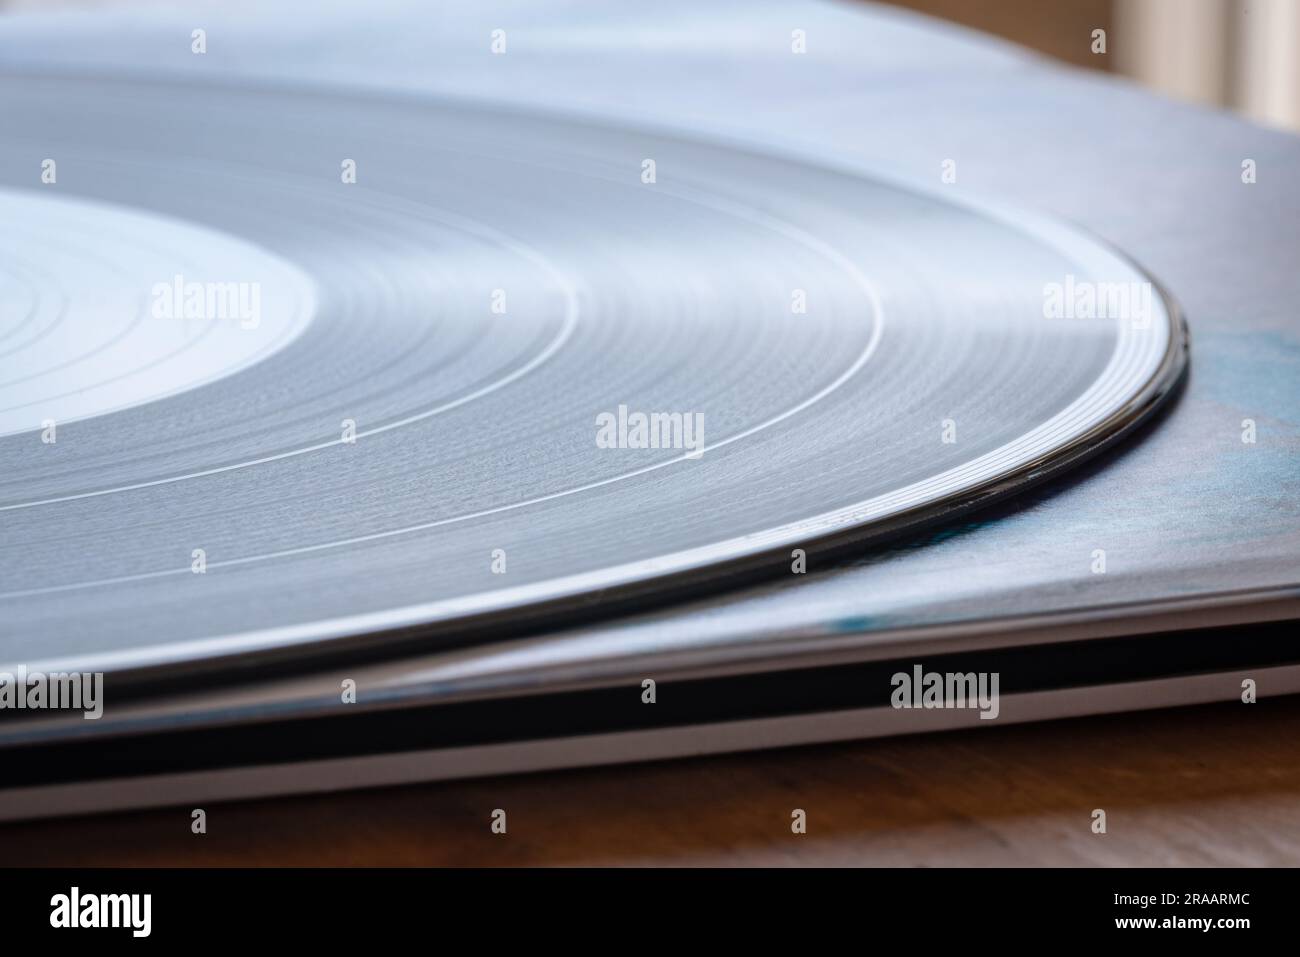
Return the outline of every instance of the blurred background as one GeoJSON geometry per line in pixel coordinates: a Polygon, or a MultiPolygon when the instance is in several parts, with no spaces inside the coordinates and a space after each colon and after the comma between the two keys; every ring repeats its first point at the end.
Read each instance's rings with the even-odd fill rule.
{"type": "Polygon", "coordinates": [[[1258,122],[1300,132],[1300,0],[886,0],[892,5],[912,9],[1004,37],[1078,66],[1122,74],[1160,92],[1192,102],[1235,110],[1258,122]],[[1105,30],[1105,53],[1093,52],[1095,30],[1105,30]]]}
{"type": "MultiPolygon", "coordinates": [[[[1079,67],[1122,74],[1162,93],[1196,103],[1233,110],[1266,125],[1300,132],[1300,0],[881,0],[888,5],[906,8],[1000,36],[1079,67]],[[1095,51],[1097,30],[1104,31],[1104,51],[1095,51]]],[[[70,9],[129,4],[144,6],[150,0],[0,0],[0,12],[55,8],[70,9]]],[[[184,0],[172,0],[165,5],[173,9],[184,0]]]]}

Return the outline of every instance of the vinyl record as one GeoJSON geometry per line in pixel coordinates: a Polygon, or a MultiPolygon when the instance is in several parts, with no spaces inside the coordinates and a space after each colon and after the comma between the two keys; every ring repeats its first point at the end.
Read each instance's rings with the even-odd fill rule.
{"type": "Polygon", "coordinates": [[[201,664],[252,650],[313,651],[395,635],[452,641],[469,621],[509,624],[635,588],[653,598],[735,567],[791,573],[826,541],[865,541],[1011,491],[1073,463],[1136,424],[1169,393],[1186,360],[1182,322],[1151,280],[1120,255],[1070,227],[971,201],[937,159],[934,185],[919,188],[732,145],[656,131],[436,99],[118,80],[26,77],[2,85],[0,266],[0,662],[106,670],[201,664]]]}

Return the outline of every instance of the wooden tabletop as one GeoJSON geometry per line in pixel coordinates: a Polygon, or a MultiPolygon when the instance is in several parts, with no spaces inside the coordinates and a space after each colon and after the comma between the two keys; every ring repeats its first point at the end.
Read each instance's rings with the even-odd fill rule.
{"type": "Polygon", "coordinates": [[[207,835],[191,834],[189,807],[0,826],[5,864],[56,865],[1297,865],[1300,853],[1300,696],[1245,705],[1229,704],[696,759],[209,806],[207,835]],[[791,812],[799,807],[807,814],[807,834],[791,833],[791,812]],[[506,810],[507,833],[491,833],[491,814],[497,808],[506,810]],[[1092,833],[1092,811],[1106,811],[1107,833],[1092,833]]]}

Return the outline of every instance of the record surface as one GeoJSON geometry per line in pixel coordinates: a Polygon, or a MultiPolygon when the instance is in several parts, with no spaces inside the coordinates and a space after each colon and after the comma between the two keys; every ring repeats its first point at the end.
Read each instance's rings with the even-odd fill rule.
{"type": "Polygon", "coordinates": [[[182,661],[495,615],[705,571],[760,556],[788,568],[792,549],[838,536],[872,536],[1014,488],[1073,462],[1150,413],[1183,369],[1182,323],[1146,275],[1106,246],[1067,226],[845,171],[663,131],[427,98],[300,91],[263,84],[177,83],[27,76],[3,79],[0,202],[7,225],[0,291],[0,605],[0,661],[110,669],[182,661]],[[42,184],[43,159],[56,160],[56,180],[42,184]],[[212,292],[228,297],[226,315],[214,314],[212,292]],[[187,316],[195,283],[203,305],[187,316]]]}

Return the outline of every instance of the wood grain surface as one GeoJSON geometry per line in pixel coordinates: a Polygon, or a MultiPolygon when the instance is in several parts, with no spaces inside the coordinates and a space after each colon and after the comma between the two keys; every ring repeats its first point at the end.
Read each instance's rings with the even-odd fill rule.
{"type": "Polygon", "coordinates": [[[207,835],[191,835],[189,807],[0,826],[0,859],[11,865],[1080,865],[1300,865],[1300,696],[1245,705],[1220,705],[718,757],[209,806],[207,835]],[[494,808],[507,811],[508,833],[494,836],[488,825],[494,808]],[[1107,834],[1093,834],[1090,827],[1095,807],[1107,812],[1107,834]],[[807,834],[791,833],[791,810],[807,811],[807,834]]]}

